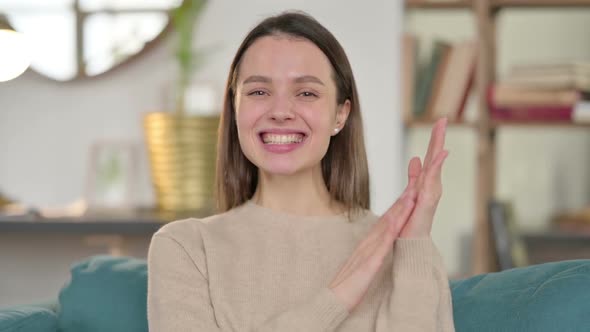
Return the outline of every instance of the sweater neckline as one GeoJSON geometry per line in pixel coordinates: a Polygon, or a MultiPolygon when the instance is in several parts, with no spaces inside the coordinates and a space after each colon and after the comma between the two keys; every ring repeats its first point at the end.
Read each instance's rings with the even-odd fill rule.
{"type": "Polygon", "coordinates": [[[296,215],[291,213],[280,211],[262,206],[251,199],[245,202],[244,207],[253,211],[273,218],[274,219],[289,221],[300,222],[329,221],[347,221],[348,219],[346,211],[340,214],[324,216],[316,215],[306,216],[296,215]]]}

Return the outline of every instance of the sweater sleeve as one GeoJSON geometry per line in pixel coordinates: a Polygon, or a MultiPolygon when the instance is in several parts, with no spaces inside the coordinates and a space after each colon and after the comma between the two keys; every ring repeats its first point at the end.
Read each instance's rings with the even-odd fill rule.
{"type": "Polygon", "coordinates": [[[393,253],[392,278],[393,285],[390,296],[382,303],[377,322],[377,332],[392,332],[435,331],[446,332],[455,331],[453,319],[453,313],[451,295],[448,278],[440,255],[434,244],[430,238],[422,238],[418,239],[397,239],[393,253]]]}
{"type": "MultiPolygon", "coordinates": [[[[210,332],[221,331],[220,327],[216,319],[214,310],[209,293],[209,287],[206,270],[204,256],[196,257],[189,255],[182,245],[173,238],[162,234],[155,234],[150,245],[148,260],[148,320],[150,332],[173,331],[206,331],[210,332]]],[[[296,331],[325,332],[334,331],[349,314],[346,307],[340,302],[330,289],[324,287],[306,302],[271,317],[259,327],[240,327],[239,331],[260,332],[279,331],[283,332],[296,331]]]]}

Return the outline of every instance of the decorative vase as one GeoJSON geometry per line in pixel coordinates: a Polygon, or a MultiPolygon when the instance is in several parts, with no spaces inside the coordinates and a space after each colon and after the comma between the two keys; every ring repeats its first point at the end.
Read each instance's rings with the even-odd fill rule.
{"type": "Polygon", "coordinates": [[[152,112],[145,115],[143,121],[154,189],[158,211],[180,214],[198,211],[212,211],[214,207],[213,193],[214,189],[217,131],[219,123],[219,115],[186,115],[162,112],[152,112]]]}

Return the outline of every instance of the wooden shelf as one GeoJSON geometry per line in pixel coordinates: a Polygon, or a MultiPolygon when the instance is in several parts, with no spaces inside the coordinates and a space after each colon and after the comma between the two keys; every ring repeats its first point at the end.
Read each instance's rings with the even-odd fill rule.
{"type": "Polygon", "coordinates": [[[105,234],[128,235],[138,236],[141,235],[150,236],[163,226],[164,222],[152,221],[119,221],[115,222],[107,221],[79,221],[53,220],[51,221],[0,221],[0,230],[2,234],[9,233],[48,233],[71,234],[105,234]]]}
{"type": "MultiPolygon", "coordinates": [[[[408,128],[433,127],[432,126],[436,123],[433,121],[412,121],[408,123],[404,123],[404,126],[408,128]]],[[[449,127],[462,127],[475,128],[476,124],[472,123],[462,122],[450,122],[446,125],[449,127]]]]}
{"type": "Polygon", "coordinates": [[[120,215],[104,213],[94,213],[88,214],[78,217],[66,217],[46,218],[34,213],[28,213],[20,215],[6,215],[0,214],[0,233],[12,232],[21,233],[51,233],[74,234],[105,234],[128,235],[151,235],[168,222],[191,217],[202,218],[212,214],[207,211],[198,211],[191,213],[167,213],[149,209],[142,210],[138,209],[132,213],[124,215],[120,215]]]}
{"type": "Polygon", "coordinates": [[[561,231],[552,229],[548,229],[543,231],[535,231],[521,232],[520,236],[526,248],[529,264],[539,264],[557,261],[579,259],[586,259],[590,254],[590,233],[582,231],[577,232],[571,231],[561,231]]]}
{"type": "Polygon", "coordinates": [[[491,0],[492,6],[497,9],[513,7],[514,8],[531,8],[554,7],[583,7],[587,6],[590,7],[590,0],[491,0]]]}
{"type": "MultiPolygon", "coordinates": [[[[590,0],[490,0],[490,5],[492,9],[513,8],[529,8],[574,7],[590,7],[590,0]]],[[[473,2],[469,0],[437,0],[406,0],[405,4],[406,8],[415,9],[469,9],[473,7],[473,2]]]]}
{"type": "Polygon", "coordinates": [[[446,1],[442,0],[437,1],[427,0],[406,0],[406,8],[436,9],[468,9],[472,7],[472,1],[466,0],[459,0],[455,1],[451,0],[446,1]]]}
{"type": "Polygon", "coordinates": [[[492,128],[507,127],[520,127],[524,128],[539,127],[555,127],[576,128],[590,128],[590,123],[583,123],[561,122],[520,122],[498,121],[493,121],[491,125],[492,128]]]}

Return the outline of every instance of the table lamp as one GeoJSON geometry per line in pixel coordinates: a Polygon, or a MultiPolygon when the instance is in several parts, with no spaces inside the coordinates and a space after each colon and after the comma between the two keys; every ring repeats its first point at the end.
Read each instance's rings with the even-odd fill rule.
{"type": "Polygon", "coordinates": [[[32,54],[30,46],[25,36],[21,33],[14,31],[9,25],[5,16],[0,14],[0,82],[3,82],[11,80],[21,75],[30,65],[32,54]]]}

